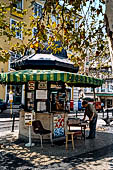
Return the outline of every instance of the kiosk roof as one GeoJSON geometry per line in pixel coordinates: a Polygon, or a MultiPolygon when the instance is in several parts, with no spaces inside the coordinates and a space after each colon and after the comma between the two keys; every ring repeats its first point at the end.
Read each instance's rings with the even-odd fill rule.
{"type": "Polygon", "coordinates": [[[104,80],[88,76],[82,75],[75,73],[68,72],[56,70],[38,70],[26,69],[28,70],[23,70],[15,71],[4,73],[0,73],[0,83],[9,84],[23,84],[29,81],[52,81],[56,82],[57,81],[61,81],[66,83],[70,86],[81,87],[97,87],[101,86],[104,82],[104,80]]]}

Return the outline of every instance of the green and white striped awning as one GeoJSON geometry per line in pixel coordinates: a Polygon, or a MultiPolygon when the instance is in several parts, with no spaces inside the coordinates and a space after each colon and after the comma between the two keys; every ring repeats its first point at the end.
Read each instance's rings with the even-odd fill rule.
{"type": "Polygon", "coordinates": [[[28,69],[26,70],[22,70],[10,72],[4,73],[0,73],[0,83],[11,84],[17,83],[19,84],[23,84],[29,81],[61,81],[66,83],[71,86],[88,87],[96,87],[101,86],[104,82],[103,80],[92,77],[87,76],[83,75],[80,75],[76,73],[67,72],[63,71],[53,70],[36,70],[28,69]]]}

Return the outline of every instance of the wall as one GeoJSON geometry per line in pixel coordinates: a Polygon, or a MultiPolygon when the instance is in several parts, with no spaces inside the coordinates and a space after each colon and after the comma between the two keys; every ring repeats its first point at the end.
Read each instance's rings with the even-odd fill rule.
{"type": "MultiPolygon", "coordinates": [[[[14,19],[14,20],[26,22],[28,27],[29,27],[30,23],[30,18],[29,20],[30,16],[34,15],[33,14],[33,6],[29,7],[32,1],[33,0],[23,0],[23,9],[28,9],[27,15],[22,16],[24,17],[20,17],[17,15],[13,15],[9,12],[11,11],[8,11],[6,19],[7,22],[10,23],[10,18],[14,19]]],[[[22,40],[16,38],[12,38],[10,42],[9,43],[6,36],[0,36],[0,42],[3,42],[0,44],[0,48],[1,47],[6,50],[9,51],[11,47],[12,46],[16,44],[17,42],[22,44],[24,43],[25,45],[28,41],[28,37],[29,38],[29,39],[32,38],[32,34],[31,36],[27,37],[28,36],[24,36],[22,40]]],[[[5,64],[1,62],[0,63],[0,72],[5,71],[3,72],[7,72],[9,68],[8,69],[9,65],[8,67],[8,62],[5,63],[5,64]]],[[[5,87],[4,87],[0,85],[0,98],[5,99],[5,87]]],[[[8,5],[10,3],[9,0],[6,0],[5,3],[8,5]]],[[[4,1],[5,0],[1,0],[1,2],[5,2],[4,1]]],[[[37,0],[37,2],[40,2],[40,0],[37,0]]]]}
{"type": "Polygon", "coordinates": [[[113,0],[106,0],[106,12],[104,13],[106,13],[105,17],[106,27],[107,34],[109,38],[109,39],[108,42],[109,40],[109,45],[110,53],[112,64],[112,71],[113,69],[113,0]]]}

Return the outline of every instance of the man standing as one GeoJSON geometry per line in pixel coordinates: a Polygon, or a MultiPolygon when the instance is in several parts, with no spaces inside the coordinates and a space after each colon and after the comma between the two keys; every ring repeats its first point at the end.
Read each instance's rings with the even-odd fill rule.
{"type": "Polygon", "coordinates": [[[97,119],[98,115],[97,115],[95,107],[94,108],[93,104],[88,104],[88,102],[87,101],[83,101],[82,104],[82,105],[85,109],[84,118],[83,119],[84,121],[87,115],[89,119],[89,126],[90,130],[89,135],[87,138],[87,139],[91,139],[95,138],[96,128],[97,119]]]}

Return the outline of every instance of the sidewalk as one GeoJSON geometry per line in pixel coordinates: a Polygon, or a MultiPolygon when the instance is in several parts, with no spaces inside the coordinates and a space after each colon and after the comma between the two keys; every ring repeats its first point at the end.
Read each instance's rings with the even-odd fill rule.
{"type": "MultiPolygon", "coordinates": [[[[0,118],[0,122],[12,122],[13,120],[13,118],[0,118]]],[[[15,118],[15,121],[19,121],[19,118],[15,118]]]]}
{"type": "MultiPolygon", "coordinates": [[[[90,152],[111,146],[112,144],[113,146],[113,127],[108,127],[106,126],[102,127],[102,124],[104,124],[104,121],[100,119],[97,124],[97,132],[96,139],[90,139],[85,141],[80,139],[75,139],[75,148],[76,149],[72,150],[72,146],[70,142],[68,145],[69,150],[68,148],[67,152],[65,148],[65,143],[59,144],[57,145],[56,143],[52,148],[51,145],[47,143],[43,143],[43,149],[41,149],[40,144],[41,143],[36,143],[35,146],[34,146],[30,148],[25,147],[25,142],[23,141],[18,140],[18,130],[14,132],[7,131],[0,134],[0,143],[2,144],[1,149],[2,153],[9,154],[13,155],[16,159],[21,159],[24,161],[28,161],[32,167],[47,166],[52,165],[50,164],[60,163],[64,160],[66,159],[70,159],[73,157],[90,152]]],[[[86,131],[86,135],[88,135],[88,131],[86,131]]]]}

